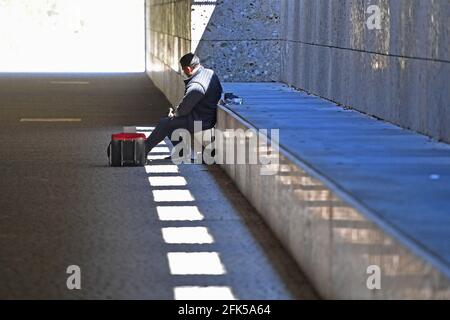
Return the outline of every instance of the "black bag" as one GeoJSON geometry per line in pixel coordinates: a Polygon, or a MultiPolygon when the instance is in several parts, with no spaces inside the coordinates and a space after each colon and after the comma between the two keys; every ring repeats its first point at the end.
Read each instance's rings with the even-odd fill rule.
{"type": "Polygon", "coordinates": [[[110,166],[116,167],[127,166],[144,166],[146,163],[145,142],[146,138],[145,134],[129,133],[120,133],[118,134],[113,134],[109,145],[107,151],[110,166]]]}

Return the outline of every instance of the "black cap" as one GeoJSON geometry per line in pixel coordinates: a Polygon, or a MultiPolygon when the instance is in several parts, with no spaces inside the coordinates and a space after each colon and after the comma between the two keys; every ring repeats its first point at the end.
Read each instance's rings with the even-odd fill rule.
{"type": "Polygon", "coordinates": [[[180,63],[183,68],[186,67],[190,66],[191,67],[195,67],[200,64],[200,60],[196,55],[192,53],[189,53],[185,55],[180,59],[180,63]]]}

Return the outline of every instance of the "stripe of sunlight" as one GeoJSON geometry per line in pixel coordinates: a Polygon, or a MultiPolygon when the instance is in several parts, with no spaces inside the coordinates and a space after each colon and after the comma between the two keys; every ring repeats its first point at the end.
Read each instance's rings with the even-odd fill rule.
{"type": "Polygon", "coordinates": [[[148,153],[147,159],[154,160],[161,160],[165,159],[171,155],[171,154],[170,150],[168,146],[161,145],[161,142],[159,145],[153,148],[149,154],[148,153]]]}
{"type": "Polygon", "coordinates": [[[150,174],[154,174],[173,173],[179,173],[179,169],[177,165],[147,165],[149,166],[145,166],[146,172],[150,174]]]}
{"type": "MultiPolygon", "coordinates": [[[[155,128],[156,127],[136,127],[135,130],[138,133],[142,133],[146,135],[146,138],[148,138],[151,133],[152,133],[155,128]]],[[[164,141],[159,144],[161,145],[165,145],[165,143],[164,141]]]]}
{"type": "Polygon", "coordinates": [[[160,221],[200,221],[204,219],[204,217],[199,210],[197,206],[157,206],[157,213],[160,221]]]}
{"type": "Polygon", "coordinates": [[[183,177],[179,176],[150,176],[148,179],[151,186],[153,187],[174,186],[185,186],[187,185],[187,181],[183,177]]]}
{"type": "Polygon", "coordinates": [[[169,227],[167,228],[162,228],[162,233],[164,241],[169,244],[210,244],[214,243],[214,239],[210,234],[208,228],[204,227],[169,227]]]}
{"type": "MultiPolygon", "coordinates": [[[[169,252],[167,255],[170,271],[172,275],[224,275],[226,271],[217,252],[169,252]]],[[[163,240],[168,244],[211,244],[215,242],[207,227],[167,227],[161,229],[163,240]]],[[[205,287],[195,286],[182,286],[178,287],[174,287],[174,299],[179,300],[234,300],[236,299],[232,292],[231,288],[226,286],[209,286],[205,287]]],[[[197,206],[157,206],[157,210],[158,216],[161,221],[202,221],[204,217],[197,206]]],[[[176,189],[178,190],[152,190],[155,202],[196,201],[189,190],[176,189]]],[[[187,186],[187,182],[184,177],[177,175],[160,176],[156,175],[148,178],[151,187],[172,187],[187,186]]],[[[145,168],[147,173],[152,174],[179,174],[179,167],[175,165],[152,165],[145,168]]],[[[159,148],[151,152],[165,152],[159,148]]]]}
{"type": "Polygon", "coordinates": [[[140,126],[136,127],[136,131],[152,131],[156,128],[154,127],[138,127],[140,126]]]}
{"type": "Polygon", "coordinates": [[[170,252],[166,254],[168,258],[170,271],[172,275],[222,275],[226,274],[226,270],[221,261],[218,252],[170,252]]]}
{"type": "Polygon", "coordinates": [[[156,202],[188,202],[195,201],[195,199],[189,190],[186,190],[175,189],[171,190],[152,190],[153,195],[155,203],[156,202]]]}
{"type": "Polygon", "coordinates": [[[147,157],[148,160],[163,160],[170,156],[170,154],[152,154],[150,153],[147,157]]]}
{"type": "Polygon", "coordinates": [[[185,286],[183,287],[175,287],[174,292],[175,300],[236,300],[231,290],[231,288],[227,287],[211,286],[207,287],[191,286],[185,286]]]}
{"type": "Polygon", "coordinates": [[[170,155],[170,151],[168,147],[166,146],[159,146],[159,145],[155,147],[151,150],[151,153],[165,153],[169,155],[170,155]]]}

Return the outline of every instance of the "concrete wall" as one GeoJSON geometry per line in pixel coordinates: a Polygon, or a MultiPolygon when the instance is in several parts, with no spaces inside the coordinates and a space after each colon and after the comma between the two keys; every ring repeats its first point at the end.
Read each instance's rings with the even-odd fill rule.
{"type": "Polygon", "coordinates": [[[281,2],[277,0],[244,1],[240,0],[216,0],[212,1],[193,1],[192,10],[192,30],[193,48],[207,66],[212,67],[224,81],[233,82],[256,82],[279,81],[281,64],[280,58],[281,52],[281,27],[280,18],[281,2]]]}
{"type": "Polygon", "coordinates": [[[180,68],[178,62],[183,54],[191,51],[191,22],[190,18],[191,6],[191,0],[146,0],[146,56],[147,72],[149,76],[162,91],[173,105],[178,104],[180,98],[182,97],[184,89],[183,79],[180,73],[180,68]]]}
{"type": "Polygon", "coordinates": [[[323,97],[354,108],[358,110],[444,141],[450,142],[450,55],[449,51],[450,41],[450,1],[446,0],[421,1],[405,0],[341,0],[337,1],[323,0],[282,0],[283,37],[282,66],[281,77],[284,82],[323,97]],[[365,12],[370,4],[378,5],[381,9],[382,17],[381,30],[369,30],[365,23],[370,15],[365,12]]]}
{"type": "MultiPolygon", "coordinates": [[[[440,271],[423,258],[412,253],[412,251],[372,220],[365,210],[347,195],[334,186],[332,182],[305,162],[294,157],[281,146],[280,151],[280,172],[275,175],[261,175],[261,170],[267,166],[256,164],[221,164],[222,168],[231,178],[239,189],[261,215],[296,261],[321,297],[327,299],[379,299],[383,300],[402,299],[450,299],[450,280],[440,271]],[[368,274],[368,266],[380,266],[381,274],[381,290],[369,290],[367,286],[368,274]]],[[[218,112],[218,121],[217,128],[223,132],[228,129],[256,129],[232,111],[220,106],[218,112]]],[[[220,153],[226,158],[227,148],[219,144],[220,153]]],[[[245,150],[250,150],[249,140],[245,139],[244,146],[245,150]]],[[[263,150],[266,143],[262,143],[263,150]]]]}
{"type": "Polygon", "coordinates": [[[450,0],[415,1],[411,0],[262,0],[256,1],[226,0],[147,0],[147,67],[149,75],[174,105],[178,102],[183,92],[182,78],[179,74],[178,60],[181,55],[192,50],[200,56],[206,66],[214,68],[223,81],[242,82],[282,81],[296,87],[363,112],[450,143],[450,71],[449,34],[450,0]],[[381,10],[381,30],[369,30],[366,23],[370,15],[365,11],[372,4],[378,5],[381,10]]]}
{"type": "Polygon", "coordinates": [[[244,1],[237,0],[146,0],[147,32],[147,71],[149,76],[168,98],[172,104],[177,104],[183,93],[183,85],[178,64],[179,58],[185,53],[192,51],[197,53],[206,67],[213,68],[223,81],[279,81],[281,65],[281,25],[280,20],[281,2],[277,0],[244,1]]]}

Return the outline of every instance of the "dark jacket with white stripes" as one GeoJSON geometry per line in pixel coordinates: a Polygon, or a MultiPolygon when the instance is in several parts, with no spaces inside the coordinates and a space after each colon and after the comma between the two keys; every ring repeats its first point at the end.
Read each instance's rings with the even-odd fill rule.
{"type": "Polygon", "coordinates": [[[223,90],[219,79],[213,70],[201,66],[195,74],[185,81],[185,94],[179,106],[175,108],[175,116],[189,116],[194,121],[202,121],[204,130],[214,127],[216,120],[217,105],[221,97],[223,90]]]}

